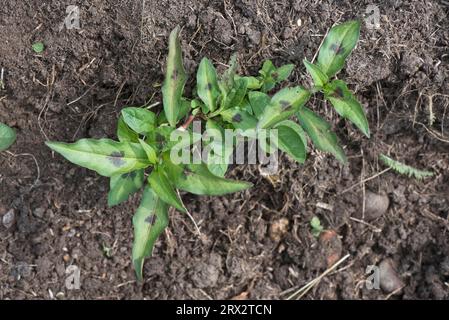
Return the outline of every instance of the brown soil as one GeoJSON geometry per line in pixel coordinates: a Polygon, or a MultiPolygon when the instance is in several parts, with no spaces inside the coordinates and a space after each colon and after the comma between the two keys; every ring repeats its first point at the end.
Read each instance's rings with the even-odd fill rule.
{"type": "Polygon", "coordinates": [[[351,255],[337,270],[326,277],[306,295],[306,299],[383,299],[389,297],[385,290],[368,290],[363,283],[366,267],[387,260],[389,270],[405,286],[391,298],[449,299],[449,263],[449,109],[449,73],[449,25],[447,1],[385,1],[380,5],[381,23],[379,30],[362,29],[361,40],[340,77],[348,81],[367,110],[373,136],[368,140],[343,121],[319,97],[308,104],[331,121],[349,157],[349,165],[343,167],[332,157],[312,150],[305,165],[298,165],[283,156],[279,176],[268,180],[260,176],[256,166],[234,167],[229,175],[254,182],[253,190],[218,198],[184,195],[184,202],[201,227],[203,238],[196,236],[190,219],[178,212],[172,211],[170,227],[158,242],[153,256],[145,265],[145,284],[136,284],[130,258],[132,235],[131,219],[139,199],[138,194],[124,205],[108,209],[106,202],[108,180],[52,154],[44,144],[46,139],[71,141],[84,137],[114,137],[116,118],[122,107],[160,101],[159,87],[162,80],[168,33],[179,23],[182,27],[183,49],[188,72],[193,75],[200,59],[207,55],[218,65],[226,63],[233,52],[238,52],[242,72],[255,74],[263,59],[272,58],[276,64],[294,62],[298,67],[290,80],[292,84],[308,81],[301,61],[314,55],[326,30],[334,23],[361,16],[371,1],[267,1],[263,0],[155,1],[109,0],[31,1],[9,0],[0,5],[0,66],[5,69],[5,89],[0,91],[0,120],[17,129],[18,141],[8,152],[0,154],[0,218],[12,209],[15,216],[12,227],[6,228],[0,222],[0,299],[49,298],[56,295],[60,298],[195,299],[243,297],[273,299],[286,298],[286,289],[302,286],[325,271],[329,258],[351,255]],[[384,153],[414,166],[435,171],[436,177],[418,181],[388,171],[347,191],[351,187],[385,169],[378,159],[379,153],[384,153]],[[331,245],[312,236],[309,221],[316,214],[325,228],[338,232],[331,245]],[[68,4],[80,6],[81,30],[68,30],[61,27],[68,4]],[[388,210],[379,214],[370,209],[363,214],[362,200],[373,193],[389,200],[388,210]],[[65,289],[66,267],[72,264],[81,269],[81,290],[65,289]],[[31,44],[42,40],[47,47],[42,54],[33,53],[31,44]]]}

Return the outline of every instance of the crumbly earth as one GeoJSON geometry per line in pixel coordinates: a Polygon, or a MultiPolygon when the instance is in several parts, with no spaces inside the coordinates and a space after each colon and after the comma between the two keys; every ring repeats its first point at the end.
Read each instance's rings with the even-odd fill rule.
{"type": "Polygon", "coordinates": [[[255,186],[252,190],[221,197],[197,197],[183,194],[185,204],[201,228],[202,236],[198,236],[191,221],[183,214],[171,210],[169,228],[157,243],[153,256],[144,266],[145,282],[136,283],[130,258],[132,239],[132,215],[139,202],[139,194],[118,207],[107,208],[108,180],[74,165],[49,150],[43,143],[47,140],[73,141],[83,137],[115,137],[115,122],[124,105],[144,105],[159,102],[168,33],[178,24],[182,26],[182,43],[186,68],[191,77],[186,87],[189,94],[197,65],[203,56],[208,56],[222,70],[233,52],[238,52],[241,73],[256,74],[263,60],[270,58],[277,64],[293,62],[298,66],[286,85],[310,82],[301,60],[313,58],[326,31],[335,23],[365,15],[370,1],[306,1],[226,0],[193,1],[149,0],[31,1],[9,0],[0,5],[0,67],[4,69],[4,89],[0,89],[0,120],[15,128],[18,134],[17,142],[9,151],[0,154],[0,299],[197,299],[245,297],[256,299],[283,299],[325,271],[330,260],[350,255],[347,259],[302,297],[308,299],[449,299],[449,293],[449,54],[449,9],[447,1],[383,1],[378,7],[380,14],[379,29],[369,28],[369,22],[363,24],[360,42],[339,77],[347,81],[367,110],[372,136],[369,140],[342,119],[318,96],[308,104],[331,122],[349,158],[349,164],[343,167],[333,157],[310,148],[306,164],[300,165],[283,156],[277,176],[262,177],[257,166],[245,165],[232,168],[228,176],[251,181],[255,186]],[[419,181],[388,171],[378,159],[380,152],[418,168],[435,171],[434,177],[419,181]],[[366,267],[382,263],[391,279],[384,279],[380,290],[368,289],[366,267]],[[79,5],[81,28],[68,30],[63,25],[67,5],[79,5]],[[78,266],[81,276],[81,289],[72,291],[66,287],[67,267],[78,266]],[[316,215],[332,237],[317,239],[312,235],[309,221],[316,215]],[[37,41],[45,42],[45,51],[37,55],[30,47],[37,41]]]}

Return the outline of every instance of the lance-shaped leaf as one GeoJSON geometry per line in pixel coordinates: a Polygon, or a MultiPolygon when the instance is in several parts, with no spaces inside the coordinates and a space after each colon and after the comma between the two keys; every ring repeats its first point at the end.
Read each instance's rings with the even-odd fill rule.
{"type": "Polygon", "coordinates": [[[246,94],[247,90],[247,84],[245,80],[241,79],[237,80],[236,79],[234,86],[224,100],[222,110],[239,106],[242,102],[246,94]]]}
{"type": "Polygon", "coordinates": [[[236,129],[247,130],[255,129],[257,125],[257,119],[251,115],[247,112],[238,108],[234,108],[223,111],[222,111],[221,115],[223,119],[227,122],[231,123],[236,129]]]}
{"type": "Polygon", "coordinates": [[[169,124],[173,127],[175,127],[178,119],[179,110],[181,103],[181,99],[186,81],[187,77],[185,71],[182,60],[182,54],[179,36],[180,27],[178,25],[171,33],[169,39],[169,51],[167,59],[166,75],[162,89],[164,111],[169,124]]]}
{"type": "Polygon", "coordinates": [[[8,126],[2,123],[0,123],[0,151],[3,151],[7,149],[13,144],[16,139],[16,134],[14,130],[8,126]]]}
{"type": "Polygon", "coordinates": [[[330,101],[339,115],[347,119],[353,123],[369,138],[370,136],[369,125],[363,108],[361,105],[352,94],[348,88],[345,82],[338,80],[334,80],[325,90],[325,98],[330,101]]]}
{"type": "Polygon", "coordinates": [[[176,188],[198,195],[221,195],[241,191],[252,187],[252,184],[247,182],[231,180],[219,177],[210,172],[205,164],[176,165],[171,162],[169,158],[164,158],[163,166],[169,177],[173,181],[176,188]]]}
{"type": "Polygon", "coordinates": [[[197,73],[197,93],[200,98],[212,113],[216,108],[217,100],[220,94],[220,92],[217,80],[217,74],[215,68],[211,62],[207,58],[203,58],[199,66],[197,73]]]}
{"type": "Polygon", "coordinates": [[[110,177],[116,174],[125,173],[148,167],[151,164],[140,144],[125,142],[118,142],[108,139],[81,139],[74,143],[52,142],[46,142],[47,146],[60,154],[73,163],[78,165],[95,171],[101,175],[110,177]]]}
{"type": "Polygon", "coordinates": [[[229,64],[229,68],[222,74],[218,83],[218,84],[223,95],[227,95],[228,92],[233,88],[235,80],[234,78],[235,78],[236,71],[238,67],[237,58],[236,54],[233,54],[230,59],[229,64]]]}
{"type": "Polygon", "coordinates": [[[338,145],[337,137],[335,133],[331,131],[331,127],[329,123],[324,120],[309,109],[303,106],[298,112],[298,118],[302,127],[307,133],[310,137],[314,144],[318,149],[323,151],[332,153],[340,162],[346,163],[347,161],[346,157],[342,148],[338,145]]]}
{"type": "Polygon", "coordinates": [[[118,121],[117,130],[117,136],[120,142],[138,142],[139,137],[137,133],[130,129],[123,119],[123,116],[121,115],[118,121]]]}
{"type": "Polygon", "coordinates": [[[247,89],[252,90],[256,90],[261,88],[262,84],[261,80],[253,76],[246,76],[242,77],[237,75],[235,77],[236,82],[239,78],[240,79],[246,82],[246,85],[247,89]]]}
{"type": "Polygon", "coordinates": [[[182,202],[164,171],[162,167],[158,167],[153,170],[150,175],[148,179],[151,187],[156,194],[165,202],[170,205],[182,212],[187,212],[182,202]]]}
{"type": "Polygon", "coordinates": [[[142,108],[134,107],[128,107],[121,110],[123,120],[131,129],[137,133],[146,135],[150,133],[155,129],[156,121],[156,115],[151,111],[142,108]]]}
{"type": "Polygon", "coordinates": [[[226,141],[224,129],[218,125],[215,121],[209,119],[206,124],[207,133],[207,137],[210,137],[211,142],[208,145],[211,151],[207,160],[207,166],[209,170],[214,174],[218,176],[223,177],[228,169],[229,160],[233,152],[233,141],[226,141]]]}
{"type": "Polygon", "coordinates": [[[300,86],[290,88],[285,88],[281,90],[272,97],[269,105],[265,108],[263,113],[260,118],[259,122],[258,127],[262,129],[269,128],[277,123],[287,119],[297,112],[308,100],[310,96],[310,92],[302,87],[300,86]]]}
{"type": "Polygon", "coordinates": [[[329,79],[327,75],[316,65],[309,62],[305,59],[304,58],[303,62],[307,70],[311,76],[315,85],[316,86],[320,87],[324,87],[324,85],[328,83],[329,79]]]}
{"type": "Polygon", "coordinates": [[[134,234],[134,240],[132,252],[132,257],[133,263],[138,280],[142,281],[142,272],[144,260],[147,257],[151,256],[155,242],[162,232],[168,225],[168,210],[169,206],[161,200],[153,190],[147,185],[144,190],[141,202],[133,218],[134,234]]]}
{"type": "Polygon", "coordinates": [[[143,169],[121,174],[116,174],[110,178],[110,190],[108,194],[108,205],[111,206],[117,205],[127,200],[129,197],[131,195],[138,191],[142,186],[144,181],[144,170],[143,169]]]}
{"type": "Polygon", "coordinates": [[[290,120],[286,120],[279,123],[274,127],[277,129],[277,145],[279,149],[287,153],[291,157],[295,160],[301,163],[304,163],[306,157],[306,153],[307,139],[305,133],[301,127],[296,123],[290,120]]]}
{"type": "MultiPolygon", "coordinates": [[[[189,99],[182,98],[178,114],[178,118],[177,121],[179,121],[183,119],[190,111],[196,100],[191,100],[193,101],[187,100],[189,99]]],[[[157,120],[157,124],[160,125],[168,122],[167,118],[166,117],[165,112],[163,112],[158,115],[157,120]]]]}
{"type": "Polygon", "coordinates": [[[345,60],[354,48],[359,38],[360,30],[360,21],[349,21],[331,28],[320,49],[317,61],[320,68],[327,76],[332,77],[344,67],[345,60]]]}
{"type": "Polygon", "coordinates": [[[286,64],[288,65],[284,65],[276,69],[275,71],[271,73],[271,77],[275,80],[276,83],[279,83],[286,80],[291,74],[294,69],[295,65],[293,64],[286,64]]]}
{"type": "Polygon", "coordinates": [[[139,139],[139,142],[143,149],[147,155],[148,159],[152,164],[156,164],[158,159],[157,156],[156,150],[150,145],[148,143],[141,139],[139,139]]]}
{"type": "Polygon", "coordinates": [[[248,92],[248,98],[253,112],[255,116],[259,119],[270,102],[270,97],[265,93],[258,91],[252,91],[248,92]]]}

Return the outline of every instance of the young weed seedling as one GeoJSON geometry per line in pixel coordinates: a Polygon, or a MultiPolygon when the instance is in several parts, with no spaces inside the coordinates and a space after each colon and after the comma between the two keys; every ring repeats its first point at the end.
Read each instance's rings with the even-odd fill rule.
{"type": "Polygon", "coordinates": [[[225,179],[229,157],[233,154],[237,142],[227,143],[224,138],[226,128],[241,132],[240,138],[246,139],[264,130],[277,132],[278,139],[274,142],[275,146],[300,163],[306,160],[307,134],[318,149],[332,153],[339,161],[346,162],[346,157],[328,123],[304,106],[313,93],[322,92],[340,115],[353,122],[365,135],[369,136],[368,124],[363,109],[342,80],[331,80],[343,68],[345,60],[355,46],[359,37],[360,22],[350,21],[332,28],[325,39],[319,52],[317,64],[303,61],[314,82],[314,87],[307,89],[301,86],[287,87],[273,93],[274,88],[289,77],[295,65],[291,64],[276,68],[270,60],[265,62],[258,76],[238,76],[236,57],[232,57],[227,70],[219,75],[210,60],[203,58],[198,68],[194,96],[189,99],[183,96],[187,77],[183,66],[181,47],[179,40],[179,27],[175,28],[170,35],[165,80],[162,87],[163,111],[159,115],[145,108],[127,107],[122,110],[117,131],[118,141],[107,139],[82,139],[74,143],[47,142],[48,146],[72,162],[110,178],[110,189],[107,203],[112,206],[126,201],[130,195],[144,187],[141,203],[133,217],[134,237],[132,257],[137,276],[141,280],[144,258],[151,255],[156,240],[169,223],[168,210],[171,206],[182,212],[187,212],[177,190],[200,195],[221,195],[244,190],[251,187],[251,183],[225,179]],[[193,129],[192,120],[202,120],[211,138],[206,143],[214,156],[200,161],[177,162],[173,159],[181,147],[188,149],[203,137],[193,129]],[[295,115],[299,123],[292,120],[295,115]]]}
{"type": "Polygon", "coordinates": [[[0,152],[5,150],[7,149],[15,142],[16,138],[16,134],[14,130],[8,126],[2,123],[0,123],[0,152]]]}

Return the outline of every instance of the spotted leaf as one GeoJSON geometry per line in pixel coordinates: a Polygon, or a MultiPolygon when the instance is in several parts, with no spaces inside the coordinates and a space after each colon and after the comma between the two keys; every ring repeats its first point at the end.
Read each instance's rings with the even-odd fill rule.
{"type": "Polygon", "coordinates": [[[340,162],[346,163],[347,161],[346,157],[343,150],[339,145],[335,133],[331,131],[331,127],[329,123],[324,120],[309,109],[303,106],[298,112],[298,118],[300,123],[302,127],[307,133],[317,148],[322,151],[332,153],[340,162]]]}
{"type": "Polygon", "coordinates": [[[356,45],[360,34],[360,21],[348,21],[332,28],[324,40],[318,55],[317,63],[320,68],[328,77],[332,77],[342,69],[346,59],[356,45]]]}
{"type": "Polygon", "coordinates": [[[260,117],[258,127],[262,129],[269,128],[277,123],[287,119],[293,115],[307,102],[310,96],[310,92],[302,87],[300,86],[290,88],[285,88],[276,93],[271,99],[269,105],[265,108],[263,113],[260,117]]]}
{"type": "Polygon", "coordinates": [[[46,142],[47,146],[60,154],[73,163],[78,165],[95,171],[101,175],[110,177],[116,174],[124,173],[148,167],[150,163],[145,152],[139,144],[127,142],[118,142],[108,139],[81,139],[74,143],[52,142],[46,142]]]}
{"type": "Polygon", "coordinates": [[[220,94],[220,92],[217,80],[217,74],[215,68],[208,58],[203,58],[199,66],[197,73],[197,93],[200,98],[211,112],[215,111],[217,104],[217,99],[220,94]]]}
{"type": "Polygon", "coordinates": [[[142,169],[126,173],[113,175],[110,179],[110,190],[108,194],[108,205],[111,206],[117,205],[127,200],[129,196],[138,191],[142,187],[144,179],[144,170],[142,169]]]}
{"type": "Polygon", "coordinates": [[[142,281],[142,272],[144,260],[147,257],[151,256],[156,240],[167,226],[169,221],[168,212],[169,206],[161,200],[153,190],[148,186],[146,186],[143,193],[141,202],[133,218],[134,234],[134,239],[132,251],[132,258],[134,267],[138,280],[142,281]]]}
{"type": "Polygon", "coordinates": [[[179,34],[180,28],[178,25],[171,33],[169,39],[169,51],[167,59],[167,65],[164,83],[162,87],[163,105],[166,118],[169,123],[172,127],[175,127],[179,117],[180,108],[182,101],[182,95],[187,78],[182,59],[181,45],[179,39],[179,34]]]}

